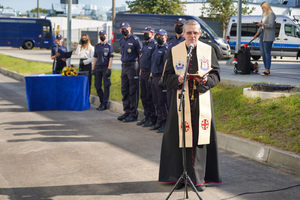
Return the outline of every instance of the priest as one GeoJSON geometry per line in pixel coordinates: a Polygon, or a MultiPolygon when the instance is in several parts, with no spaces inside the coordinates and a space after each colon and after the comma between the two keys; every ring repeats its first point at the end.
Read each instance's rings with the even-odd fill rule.
{"type": "MultiPolygon", "coordinates": [[[[213,182],[220,183],[221,180],[219,172],[216,131],[214,117],[211,92],[210,89],[217,85],[220,81],[219,66],[215,51],[211,46],[199,41],[201,33],[201,28],[198,22],[194,20],[189,20],[185,22],[183,29],[186,40],[180,43],[169,51],[164,76],[164,82],[169,89],[173,89],[177,91],[173,93],[162,143],[159,176],[159,181],[162,182],[176,183],[182,174],[183,170],[182,152],[183,144],[182,134],[185,134],[186,146],[186,152],[187,172],[198,191],[204,191],[206,182],[213,182]],[[182,110],[179,110],[181,87],[183,87],[184,74],[186,67],[188,67],[188,81],[186,81],[184,98],[185,110],[185,125],[184,129],[185,133],[182,132],[182,110]],[[189,66],[187,66],[187,59],[188,51],[192,45],[191,56],[189,66]]],[[[179,189],[184,186],[184,181],[178,185],[176,189],[179,189]]]]}

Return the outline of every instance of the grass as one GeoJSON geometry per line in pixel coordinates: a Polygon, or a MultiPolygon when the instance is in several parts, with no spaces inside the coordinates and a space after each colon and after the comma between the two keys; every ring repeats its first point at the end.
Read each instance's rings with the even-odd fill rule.
{"type": "Polygon", "coordinates": [[[300,95],[298,94],[288,97],[284,97],[266,100],[262,100],[259,98],[247,98],[242,95],[243,88],[250,85],[239,86],[241,87],[227,85],[223,84],[220,84],[213,89],[214,106],[217,130],[226,133],[243,137],[274,146],[300,154],[300,95]]]}
{"type": "MultiPolygon", "coordinates": [[[[259,98],[247,98],[243,96],[242,91],[244,87],[248,87],[251,85],[237,86],[232,86],[223,84],[219,84],[218,86],[212,89],[217,130],[225,133],[247,138],[256,141],[300,154],[300,95],[295,95],[288,97],[284,97],[266,100],[262,100],[259,98]]],[[[13,71],[24,74],[39,73],[51,73],[52,65],[38,62],[31,62],[24,60],[2,55],[0,53],[0,66],[13,71]]],[[[121,75],[121,70],[112,70],[111,83],[112,81],[110,99],[120,102],[122,98],[121,93],[121,83],[120,79],[121,75]]],[[[92,94],[96,95],[96,91],[94,87],[94,80],[92,80],[92,94]]],[[[142,108],[140,100],[139,108],[142,108]]]]}

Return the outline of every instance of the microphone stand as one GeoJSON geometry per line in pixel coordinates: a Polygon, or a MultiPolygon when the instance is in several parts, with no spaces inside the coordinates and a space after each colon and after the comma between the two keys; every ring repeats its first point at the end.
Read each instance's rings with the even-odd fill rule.
{"type": "Polygon", "coordinates": [[[177,181],[175,185],[172,189],[168,196],[167,196],[166,200],[168,200],[176,188],[181,182],[183,179],[185,186],[185,195],[184,200],[188,200],[189,199],[188,194],[187,184],[189,183],[193,190],[196,194],[198,196],[199,200],[203,200],[202,199],[197,190],[191,179],[187,173],[187,168],[186,153],[186,149],[185,130],[185,126],[186,128],[185,121],[185,104],[184,97],[185,99],[184,93],[186,89],[185,90],[185,85],[187,77],[187,73],[190,62],[190,57],[191,59],[192,55],[191,53],[193,48],[189,48],[188,54],[187,57],[187,63],[184,75],[184,80],[182,85],[181,92],[179,96],[180,100],[179,111],[183,110],[182,111],[182,134],[183,146],[182,150],[183,168],[183,172],[179,179],[177,181]]]}

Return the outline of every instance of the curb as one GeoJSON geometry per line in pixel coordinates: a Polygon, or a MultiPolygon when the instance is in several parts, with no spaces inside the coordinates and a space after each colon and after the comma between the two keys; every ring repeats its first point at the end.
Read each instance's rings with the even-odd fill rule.
{"type": "MultiPolygon", "coordinates": [[[[251,141],[247,139],[222,133],[217,131],[218,147],[226,151],[232,152],[240,155],[249,159],[251,159],[268,165],[282,170],[286,172],[294,175],[300,178],[300,156],[290,152],[277,149],[273,147],[256,142],[251,141]]],[[[19,74],[15,72],[0,67],[0,73],[1,73],[17,80],[24,82],[24,75],[19,74]]],[[[114,101],[110,101],[109,110],[113,112],[119,113],[123,113],[123,107],[121,103],[114,101]]],[[[90,103],[96,106],[100,106],[100,102],[98,96],[90,95],[90,103]]],[[[143,118],[143,110],[138,109],[139,119],[143,118]]]]}

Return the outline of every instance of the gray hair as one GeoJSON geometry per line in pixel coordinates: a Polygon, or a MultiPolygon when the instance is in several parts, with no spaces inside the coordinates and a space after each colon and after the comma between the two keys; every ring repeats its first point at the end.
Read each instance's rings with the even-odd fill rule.
{"type": "Polygon", "coordinates": [[[198,25],[199,26],[199,30],[201,33],[201,27],[199,23],[195,20],[191,19],[190,19],[186,21],[183,26],[183,31],[185,31],[186,27],[190,25],[198,25]]]}

